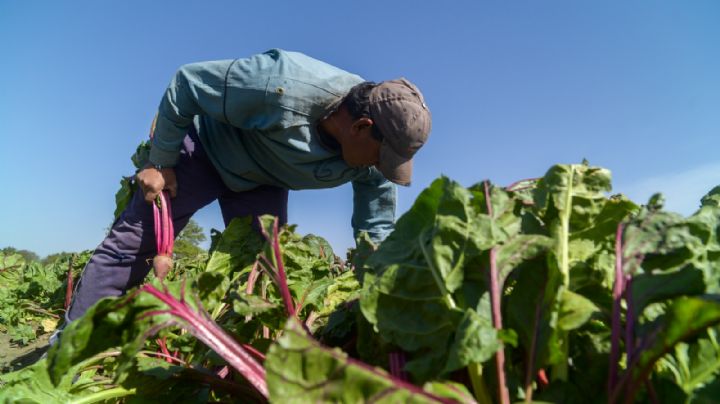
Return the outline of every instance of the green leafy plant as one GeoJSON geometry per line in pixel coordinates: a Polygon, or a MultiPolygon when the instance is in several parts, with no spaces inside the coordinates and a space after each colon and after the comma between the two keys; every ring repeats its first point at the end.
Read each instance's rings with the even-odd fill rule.
{"type": "MultiPolygon", "coordinates": [[[[46,360],[16,372],[0,376],[0,400],[30,402],[176,399],[188,401],[293,402],[321,401],[448,402],[657,402],[713,402],[720,391],[720,352],[717,333],[720,316],[720,186],[707,194],[697,212],[687,218],[664,210],[659,195],[642,206],[611,192],[610,171],[584,164],[552,166],[544,176],[501,187],[485,181],[467,188],[443,176],[432,183],[398,221],[394,232],[377,247],[362,236],[347,262],[337,257],[323,238],[297,235],[293,226],[279,227],[275,218],[261,217],[262,237],[251,229],[249,218],[234,220],[223,233],[213,232],[210,253],[186,258],[164,279],[156,278],[124,297],[103,299],[69,326],[46,360]]],[[[61,315],[68,268],[47,269],[12,255],[0,257],[0,275],[12,286],[0,292],[0,299],[35,298],[36,308],[61,315]]],[[[20,324],[26,314],[6,314],[20,324]]]]}

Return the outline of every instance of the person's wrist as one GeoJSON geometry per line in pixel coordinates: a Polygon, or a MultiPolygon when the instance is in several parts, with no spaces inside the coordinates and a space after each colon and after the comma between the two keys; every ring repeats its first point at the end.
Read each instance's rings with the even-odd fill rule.
{"type": "Polygon", "coordinates": [[[146,168],[153,168],[159,171],[162,171],[162,169],[167,168],[161,164],[157,164],[152,162],[148,162],[145,167],[146,168]]]}

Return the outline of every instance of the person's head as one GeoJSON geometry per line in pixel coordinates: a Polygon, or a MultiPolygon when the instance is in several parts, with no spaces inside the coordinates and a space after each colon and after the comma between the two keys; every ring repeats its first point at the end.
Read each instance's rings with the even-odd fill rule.
{"type": "Polygon", "coordinates": [[[375,165],[387,179],[401,185],[410,185],[412,170],[412,158],[419,148],[426,142],[431,126],[431,115],[418,88],[402,77],[401,79],[386,81],[380,83],[364,82],[353,87],[345,97],[334,115],[338,129],[334,134],[341,146],[344,160],[351,166],[356,167],[375,165]]]}

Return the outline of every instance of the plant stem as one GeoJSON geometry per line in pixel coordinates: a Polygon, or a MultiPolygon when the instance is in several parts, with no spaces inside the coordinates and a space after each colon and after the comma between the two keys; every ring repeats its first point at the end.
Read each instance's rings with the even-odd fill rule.
{"type": "Polygon", "coordinates": [[[73,288],[73,276],[72,269],[73,265],[76,255],[72,254],[69,261],[68,268],[67,276],[68,276],[67,280],[67,284],[65,300],[65,310],[69,310],[68,309],[72,300],[73,288]]]}
{"type": "MultiPolygon", "coordinates": [[[[575,165],[570,165],[570,170],[565,200],[561,211],[560,220],[559,244],[558,249],[559,269],[562,275],[562,285],[560,286],[558,296],[561,296],[564,291],[569,288],[569,240],[570,232],[569,225],[572,208],[572,201],[574,189],[574,181],[575,165]]],[[[568,343],[569,333],[561,330],[559,338],[562,354],[559,363],[553,366],[552,378],[556,380],[568,381],[568,343]]]]}
{"type": "Polygon", "coordinates": [[[540,321],[542,302],[544,295],[544,289],[542,289],[538,301],[536,304],[532,338],[530,350],[528,353],[525,384],[525,402],[528,403],[532,402],[533,390],[532,386],[533,384],[535,365],[535,359],[537,347],[538,329],[538,325],[540,321]]]}
{"type": "Polygon", "coordinates": [[[275,266],[277,271],[277,276],[278,286],[285,305],[288,317],[296,317],[296,308],[287,283],[287,278],[282,258],[282,254],[279,242],[279,236],[278,219],[276,216],[273,226],[273,235],[271,240],[268,236],[268,240],[271,244],[274,255],[275,266]]]}
{"type": "Polygon", "coordinates": [[[70,402],[70,404],[88,404],[97,402],[106,401],[112,399],[136,394],[136,389],[134,388],[128,390],[122,387],[116,387],[109,389],[100,391],[96,393],[79,398],[70,402]]]}
{"type": "Polygon", "coordinates": [[[430,253],[427,249],[423,241],[423,237],[419,237],[418,242],[424,257],[427,263],[434,280],[444,300],[447,304],[450,309],[455,309],[456,305],[451,295],[446,288],[443,281],[438,269],[434,265],[432,261],[432,257],[430,253]]]}
{"type": "Polygon", "coordinates": [[[613,288],[613,302],[611,326],[611,348],[609,358],[608,393],[608,397],[610,401],[618,379],[618,363],[619,359],[621,326],[621,300],[625,287],[625,278],[623,270],[623,253],[622,236],[624,228],[623,223],[619,223],[616,231],[615,248],[616,259],[615,270],[615,280],[613,288]]]}
{"type": "Polygon", "coordinates": [[[468,365],[468,370],[476,401],[477,399],[478,404],[493,404],[488,388],[482,376],[482,368],[480,364],[476,363],[472,363],[468,365]]]}
{"type": "MultiPolygon", "coordinates": [[[[502,330],[501,304],[501,300],[496,261],[496,251],[494,247],[490,251],[490,276],[493,323],[496,330],[502,330]]],[[[510,404],[509,393],[507,389],[505,376],[504,365],[505,360],[503,343],[495,354],[498,385],[498,397],[502,404],[510,404]]]]}
{"type": "MultiPolygon", "coordinates": [[[[490,249],[490,288],[492,312],[493,323],[496,330],[502,330],[501,301],[501,294],[498,276],[498,272],[496,256],[497,252],[495,247],[490,249]]],[[[502,404],[509,404],[509,393],[507,389],[504,368],[505,357],[503,344],[495,353],[498,385],[498,397],[502,404]]],[[[490,196],[489,181],[484,181],[484,190],[488,215],[493,219],[493,211],[490,196]]]]}
{"type": "Polygon", "coordinates": [[[635,337],[634,329],[636,320],[634,306],[632,296],[632,278],[631,274],[626,274],[624,282],[624,293],[626,304],[626,322],[625,337],[626,359],[627,363],[631,363],[634,359],[635,337]]]}

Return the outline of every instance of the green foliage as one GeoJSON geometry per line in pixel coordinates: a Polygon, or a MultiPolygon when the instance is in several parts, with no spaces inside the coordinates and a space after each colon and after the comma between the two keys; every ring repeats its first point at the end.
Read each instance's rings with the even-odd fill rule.
{"type": "Polygon", "coordinates": [[[203,228],[197,223],[192,218],[179,234],[175,240],[174,244],[173,253],[175,259],[182,259],[193,258],[206,252],[200,246],[200,244],[206,240],[206,236],[204,233],[203,228]]]}
{"type": "Polygon", "coordinates": [[[25,345],[34,340],[39,335],[53,331],[60,321],[64,312],[65,295],[67,288],[68,269],[77,277],[90,256],[90,251],[79,254],[64,255],[56,259],[51,263],[44,265],[37,261],[28,262],[19,254],[8,255],[0,254],[0,282],[3,286],[0,290],[0,331],[5,332],[11,336],[11,340],[20,344],[25,345]]]}
{"type": "Polygon", "coordinates": [[[40,257],[35,253],[31,251],[27,250],[19,250],[13,247],[8,246],[0,249],[0,254],[7,256],[11,256],[17,254],[21,256],[25,261],[29,262],[40,261],[40,257]]]}
{"type": "MultiPolygon", "coordinates": [[[[394,382],[385,371],[368,366],[350,358],[342,350],[325,348],[307,335],[300,324],[290,319],[287,324],[284,332],[271,347],[265,363],[271,401],[287,403],[328,402],[345,402],[349,403],[364,402],[393,403],[397,402],[420,403],[436,402],[439,396],[425,392],[420,388],[408,389],[406,385],[394,382]]],[[[436,394],[452,394],[456,397],[462,396],[462,392],[446,392],[441,389],[435,389],[436,394]]]]}
{"type": "MultiPolygon", "coordinates": [[[[122,177],[120,181],[120,187],[115,195],[116,206],[113,215],[115,221],[125,209],[131,200],[134,193],[138,186],[134,176],[129,176],[127,177],[122,177]]],[[[151,145],[150,141],[143,141],[137,146],[136,151],[131,158],[131,160],[136,170],[136,173],[140,171],[149,161],[149,156],[151,145]]]]}
{"type": "MultiPolygon", "coordinates": [[[[213,231],[210,252],[195,250],[203,233],[191,222],[176,244],[177,267],[163,282],[152,280],[154,286],[171,294],[238,341],[264,355],[267,387],[272,402],[364,402],[501,401],[504,386],[510,401],[541,402],[715,402],[720,390],[720,186],[705,195],[697,212],[687,218],[664,210],[660,195],[640,206],[620,195],[611,196],[610,171],[585,164],[552,166],[543,178],[521,182],[507,189],[483,182],[467,188],[447,178],[439,178],[423,191],[383,244],[375,245],[362,235],[344,263],[325,240],[312,235],[300,236],[291,225],[275,230],[273,217],[260,218],[266,239],[252,230],[249,218],[233,220],[224,232],[213,231]],[[279,239],[279,250],[268,240],[279,239]]],[[[149,293],[130,293],[125,297],[103,299],[65,330],[59,344],[52,348],[46,361],[0,377],[0,402],[28,402],[124,400],[129,403],[169,399],[182,402],[262,401],[261,395],[238,373],[222,370],[229,365],[217,343],[196,337],[195,326],[168,314],[168,305],[149,293]]],[[[28,262],[19,254],[1,254],[0,265],[0,314],[2,330],[22,344],[41,332],[41,320],[60,315],[69,257],[61,256],[44,264],[28,262]]],[[[135,157],[140,168],[145,149],[141,147],[135,157]]],[[[72,265],[78,272],[88,254],[72,265]]]]}

